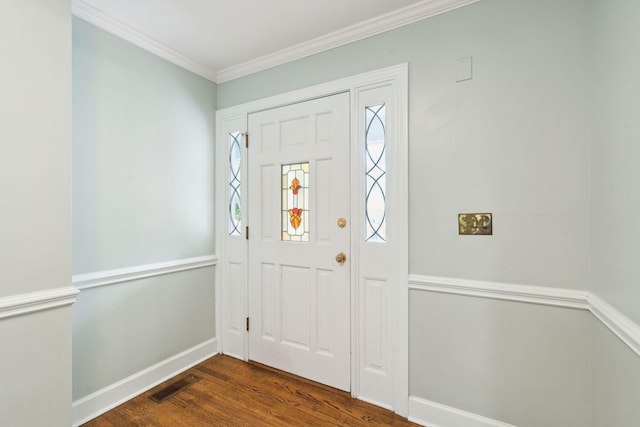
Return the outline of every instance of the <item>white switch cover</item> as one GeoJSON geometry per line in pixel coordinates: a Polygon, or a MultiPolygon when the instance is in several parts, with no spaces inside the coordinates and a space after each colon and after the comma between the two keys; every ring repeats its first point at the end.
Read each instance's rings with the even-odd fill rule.
{"type": "Polygon", "coordinates": [[[472,79],[472,57],[463,57],[465,58],[460,58],[456,60],[455,72],[456,74],[456,82],[460,82],[470,80],[472,79]]]}

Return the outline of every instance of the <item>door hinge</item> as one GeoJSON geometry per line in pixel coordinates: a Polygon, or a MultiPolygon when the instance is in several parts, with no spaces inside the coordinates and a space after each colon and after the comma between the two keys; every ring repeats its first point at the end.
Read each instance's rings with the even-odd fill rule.
{"type": "Polygon", "coordinates": [[[249,136],[248,132],[246,133],[244,133],[245,139],[245,147],[248,148],[249,146],[249,136]]]}
{"type": "Polygon", "coordinates": [[[250,319],[248,316],[246,319],[246,331],[249,331],[250,325],[250,319]]]}
{"type": "Polygon", "coordinates": [[[246,236],[246,240],[250,239],[249,238],[249,228],[250,227],[246,226],[245,231],[246,236]]]}

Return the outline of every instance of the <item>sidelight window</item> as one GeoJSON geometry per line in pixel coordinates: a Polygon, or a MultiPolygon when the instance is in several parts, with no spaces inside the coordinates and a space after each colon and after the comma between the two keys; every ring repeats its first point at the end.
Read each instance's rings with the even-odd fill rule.
{"type": "Polygon", "coordinates": [[[386,104],[365,106],[365,169],[366,173],[365,186],[365,242],[386,242],[386,159],[385,128],[386,104]]]}
{"type": "Polygon", "coordinates": [[[228,172],[228,206],[229,216],[228,231],[230,236],[240,236],[242,227],[241,180],[241,143],[242,133],[238,132],[229,133],[228,141],[229,145],[228,172]]]}

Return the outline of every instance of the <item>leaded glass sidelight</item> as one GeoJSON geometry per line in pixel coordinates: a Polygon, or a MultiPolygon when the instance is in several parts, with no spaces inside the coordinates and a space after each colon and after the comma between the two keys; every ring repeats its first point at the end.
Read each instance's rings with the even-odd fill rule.
{"type": "Polygon", "coordinates": [[[282,241],[309,242],[309,162],[301,163],[282,165],[282,241]]]}
{"type": "Polygon", "coordinates": [[[365,107],[365,153],[366,161],[365,166],[366,170],[365,191],[365,242],[386,242],[386,183],[385,120],[386,108],[384,104],[365,107]]]}
{"type": "Polygon", "coordinates": [[[229,221],[228,227],[230,236],[241,236],[242,223],[241,200],[241,139],[243,134],[239,132],[229,133],[228,185],[228,199],[229,221]]]}

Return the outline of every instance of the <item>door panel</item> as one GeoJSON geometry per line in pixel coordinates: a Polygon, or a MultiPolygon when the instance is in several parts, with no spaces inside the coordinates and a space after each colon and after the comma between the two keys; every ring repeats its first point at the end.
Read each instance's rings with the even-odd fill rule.
{"type": "Polygon", "coordinates": [[[350,390],[350,226],[341,228],[336,224],[339,218],[349,219],[350,204],[349,143],[349,93],[344,93],[249,115],[250,146],[249,151],[249,307],[251,322],[249,337],[249,359],[345,390],[350,390]],[[342,252],[348,256],[344,263],[336,262],[336,254],[342,252]],[[291,173],[285,165],[294,165],[291,173]]]}

